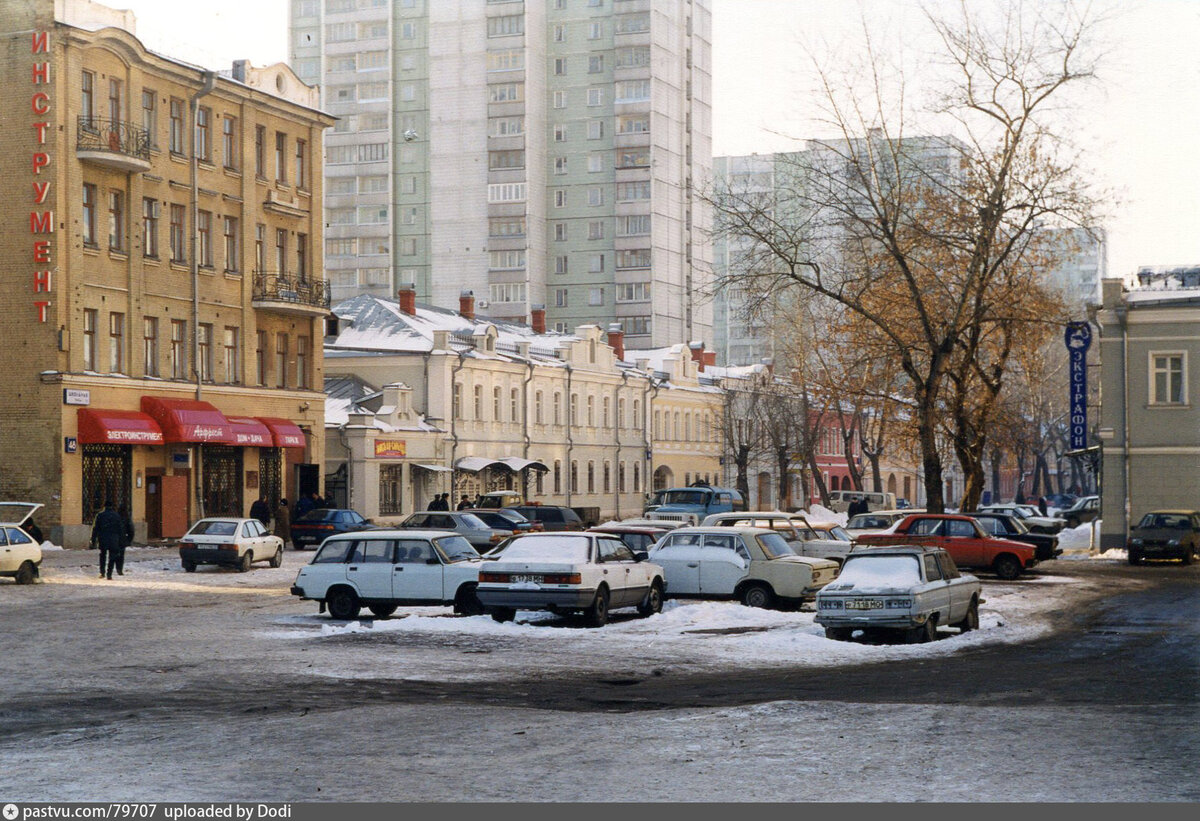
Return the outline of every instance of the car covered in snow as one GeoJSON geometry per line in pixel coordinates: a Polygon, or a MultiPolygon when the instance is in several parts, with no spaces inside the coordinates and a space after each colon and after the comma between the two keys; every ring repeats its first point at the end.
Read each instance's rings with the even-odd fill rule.
{"type": "Polygon", "coordinates": [[[194,572],[200,564],[212,564],[232,567],[242,572],[248,572],[255,562],[267,561],[273,569],[281,566],[283,555],[283,540],[268,531],[261,521],[252,518],[210,517],[197,521],[179,541],[178,546],[182,568],[187,572],[194,572]]]}
{"type": "Polygon", "coordinates": [[[679,528],[665,535],[649,552],[649,560],[664,568],[667,598],[734,599],[753,607],[797,607],[813,598],[817,591],[837,577],[839,563],[833,560],[797,555],[781,533],[769,528],[741,525],[716,525],[679,528]]]}
{"type": "Polygon", "coordinates": [[[845,562],[837,579],[820,590],[816,597],[816,623],[824,627],[828,638],[847,641],[857,629],[867,633],[886,632],[900,635],[909,643],[933,641],[940,626],[954,626],[964,632],[978,628],[979,606],[982,601],[980,581],[973,575],[960,573],[948,551],[938,547],[900,546],[891,547],[858,548],[845,562]]]}
{"type": "Polygon", "coordinates": [[[318,601],[320,613],[327,610],[332,618],[342,620],[356,619],[364,606],[379,618],[389,616],[400,606],[425,605],[453,605],[456,613],[475,616],[483,612],[475,593],[482,561],[476,550],[463,536],[443,531],[383,529],[333,535],[325,540],[310,563],[300,569],[290,592],[304,600],[318,601]]]}
{"type": "Polygon", "coordinates": [[[643,617],[661,612],[665,585],[663,568],[646,560],[644,553],[636,553],[615,535],[596,532],[546,532],[528,534],[512,540],[480,571],[477,595],[484,609],[497,621],[512,621],[517,610],[544,610],[556,613],[582,613],[590,626],[598,627],[608,623],[609,611],[634,606],[643,617]]]}
{"type": "Polygon", "coordinates": [[[25,528],[32,520],[32,515],[44,505],[39,503],[3,502],[0,506],[0,577],[11,577],[19,584],[31,584],[39,578],[42,559],[42,552],[40,544],[25,528]]]}
{"type": "Polygon", "coordinates": [[[1178,559],[1184,564],[1190,564],[1200,551],[1200,511],[1190,510],[1160,510],[1147,513],[1131,528],[1127,544],[1128,563],[1138,565],[1145,559],[1178,559]]]}

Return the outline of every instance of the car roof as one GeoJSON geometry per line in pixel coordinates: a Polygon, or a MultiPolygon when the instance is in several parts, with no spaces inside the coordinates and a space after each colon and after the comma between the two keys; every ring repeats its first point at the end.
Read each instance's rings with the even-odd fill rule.
{"type": "Polygon", "coordinates": [[[922,555],[932,553],[946,552],[944,548],[930,545],[896,545],[892,546],[874,546],[855,547],[846,558],[864,556],[893,555],[922,555]]]}
{"type": "Polygon", "coordinates": [[[445,530],[434,530],[387,527],[385,526],[368,530],[344,532],[330,535],[326,540],[343,540],[365,538],[375,539],[380,538],[441,538],[459,536],[459,534],[445,530]]]}
{"type": "Polygon", "coordinates": [[[773,534],[777,533],[773,529],[748,526],[710,526],[700,525],[698,526],[681,527],[663,534],[665,536],[673,536],[679,534],[695,533],[713,535],[727,535],[732,532],[747,535],[758,535],[773,534]]]}

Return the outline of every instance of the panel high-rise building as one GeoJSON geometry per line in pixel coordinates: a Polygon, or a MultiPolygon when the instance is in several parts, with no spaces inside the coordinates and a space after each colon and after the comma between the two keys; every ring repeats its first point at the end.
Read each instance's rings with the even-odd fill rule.
{"type": "Polygon", "coordinates": [[[646,347],[711,337],[711,311],[703,295],[710,273],[707,239],[710,216],[698,195],[711,170],[711,12],[709,0],[290,0],[291,64],[301,77],[321,87],[323,108],[341,118],[326,138],[326,266],[335,302],[363,292],[388,297],[410,282],[423,302],[454,307],[463,291],[472,290],[482,313],[520,321],[543,303],[550,326],[569,330],[584,322],[621,322],[631,344],[646,347]]]}

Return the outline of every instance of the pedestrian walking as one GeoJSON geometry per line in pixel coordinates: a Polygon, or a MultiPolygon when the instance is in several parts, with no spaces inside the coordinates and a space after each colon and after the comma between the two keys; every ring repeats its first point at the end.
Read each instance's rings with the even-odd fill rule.
{"type": "Polygon", "coordinates": [[[461,511],[462,510],[470,509],[472,507],[472,503],[467,495],[463,495],[460,501],[457,506],[457,510],[461,511]]]}
{"type": "Polygon", "coordinates": [[[114,555],[110,552],[109,578],[114,565],[118,575],[124,575],[124,561],[126,548],[132,545],[134,534],[134,526],[130,515],[126,506],[123,504],[118,507],[118,514],[122,520],[123,530],[123,536],[121,544],[114,555]]]}
{"type": "Polygon", "coordinates": [[[249,517],[259,520],[263,524],[264,528],[270,528],[271,512],[266,495],[261,495],[251,506],[249,513],[249,517]]]}
{"type": "Polygon", "coordinates": [[[280,498],[276,509],[275,516],[274,535],[282,539],[284,547],[286,550],[290,543],[290,511],[286,498],[280,498]]]}
{"type": "Polygon", "coordinates": [[[125,527],[123,519],[115,509],[112,500],[106,500],[104,508],[97,516],[94,522],[90,540],[92,548],[100,548],[100,578],[112,579],[113,563],[116,552],[122,548],[125,538],[125,527]]]}

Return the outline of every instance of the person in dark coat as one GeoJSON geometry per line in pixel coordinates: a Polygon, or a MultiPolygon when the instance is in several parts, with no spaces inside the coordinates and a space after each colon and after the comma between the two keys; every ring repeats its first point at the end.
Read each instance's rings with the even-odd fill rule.
{"type": "Polygon", "coordinates": [[[91,546],[100,550],[100,577],[111,579],[116,552],[122,551],[126,533],[125,524],[121,516],[115,509],[112,500],[107,500],[104,508],[95,519],[91,535],[91,546]]]}
{"type": "Polygon", "coordinates": [[[463,495],[460,501],[457,506],[457,510],[463,510],[470,509],[473,505],[473,504],[467,495],[463,495]]]}
{"type": "Polygon", "coordinates": [[[118,514],[121,518],[124,530],[122,542],[120,548],[116,551],[115,556],[110,551],[110,559],[109,578],[114,565],[118,575],[123,575],[125,551],[132,543],[134,535],[134,526],[130,515],[125,505],[123,504],[118,507],[118,514]]]}
{"type": "Polygon", "coordinates": [[[297,501],[295,506],[293,520],[298,520],[306,513],[313,509],[313,502],[310,494],[309,496],[301,495],[297,501]]]}
{"type": "Polygon", "coordinates": [[[251,505],[249,516],[260,521],[266,529],[270,527],[271,513],[266,496],[263,495],[251,505]]]}
{"type": "Polygon", "coordinates": [[[437,495],[428,505],[427,510],[436,511],[449,511],[449,506],[447,498],[447,494],[443,493],[437,495]]]}
{"type": "Polygon", "coordinates": [[[1047,516],[1048,512],[1048,506],[1046,498],[1044,496],[1040,496],[1038,500],[1037,506],[1039,511],[1042,516],[1047,516]]]}
{"type": "Polygon", "coordinates": [[[273,535],[277,536],[283,540],[283,545],[286,550],[291,540],[290,531],[290,511],[286,498],[280,498],[275,513],[275,522],[273,535]]]}

